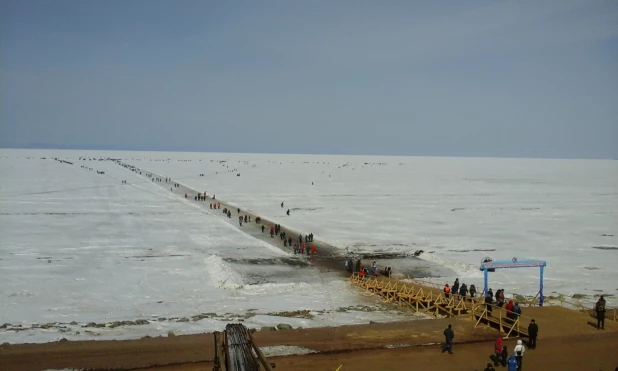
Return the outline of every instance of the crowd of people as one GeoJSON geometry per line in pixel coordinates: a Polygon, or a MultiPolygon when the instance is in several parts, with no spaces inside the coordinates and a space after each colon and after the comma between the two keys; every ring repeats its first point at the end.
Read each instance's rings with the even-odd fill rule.
{"type": "Polygon", "coordinates": [[[357,272],[361,278],[367,278],[370,276],[375,276],[382,275],[388,277],[390,277],[392,273],[392,269],[389,265],[382,270],[378,269],[376,261],[373,261],[370,267],[371,268],[363,267],[360,259],[357,259],[356,263],[354,263],[353,259],[347,259],[344,264],[347,271],[351,273],[357,272]]]}
{"type": "MultiPolygon", "coordinates": [[[[522,340],[518,340],[510,356],[507,346],[504,343],[503,338],[499,337],[494,343],[493,356],[492,355],[493,365],[487,362],[487,366],[483,371],[495,371],[495,366],[507,367],[507,371],[521,371],[523,366],[523,360],[526,349],[522,340]]],[[[442,346],[442,353],[447,352],[453,355],[453,342],[455,334],[450,323],[443,333],[445,340],[442,346]]],[[[535,339],[538,332],[538,327],[533,319],[529,326],[529,332],[534,334],[535,339]]],[[[530,340],[529,343],[529,349],[536,349],[536,339],[533,344],[530,340]]]]}

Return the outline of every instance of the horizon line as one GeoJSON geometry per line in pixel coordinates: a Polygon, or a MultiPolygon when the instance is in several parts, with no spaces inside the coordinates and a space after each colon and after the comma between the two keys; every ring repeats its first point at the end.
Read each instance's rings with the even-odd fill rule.
{"type": "Polygon", "coordinates": [[[487,158],[510,159],[536,159],[559,160],[618,160],[618,158],[591,157],[587,158],[571,157],[539,157],[517,156],[483,155],[428,155],[418,154],[414,155],[408,154],[374,154],[352,153],[339,153],[293,152],[252,152],[225,150],[212,151],[206,150],[174,149],[136,149],[120,148],[112,146],[92,146],[92,148],[87,148],[90,146],[68,145],[31,144],[33,145],[0,145],[0,149],[31,150],[57,150],[76,151],[81,150],[86,151],[149,152],[171,152],[194,153],[216,153],[239,154],[254,154],[277,155],[312,155],[335,156],[372,156],[395,157],[426,157],[449,158],[487,158]]]}

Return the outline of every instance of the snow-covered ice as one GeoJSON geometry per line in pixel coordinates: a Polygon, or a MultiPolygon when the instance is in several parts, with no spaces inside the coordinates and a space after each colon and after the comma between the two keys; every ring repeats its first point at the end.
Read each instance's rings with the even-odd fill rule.
{"type": "MultiPolygon", "coordinates": [[[[426,251],[420,257],[449,269],[451,273],[436,281],[441,283],[453,281],[455,277],[479,284],[483,280],[478,264],[486,256],[499,260],[515,257],[547,260],[545,294],[616,294],[618,254],[618,162],[611,160],[509,159],[477,158],[430,158],[375,156],[344,156],[178,153],[141,153],[125,157],[127,163],[170,176],[195,189],[205,189],[221,198],[277,220],[283,225],[314,234],[320,239],[349,252],[403,252],[426,251]],[[289,217],[284,214],[288,207],[292,211],[289,217]]],[[[501,270],[491,275],[491,283],[508,291],[534,295],[538,290],[538,270],[534,269],[501,270]]]]}
{"type": "Polygon", "coordinates": [[[87,162],[88,166],[106,172],[102,174],[82,168],[78,161],[71,165],[51,160],[17,158],[14,154],[10,159],[0,159],[0,315],[0,324],[29,328],[34,324],[61,323],[50,328],[16,331],[0,330],[0,339],[10,342],[34,342],[67,339],[114,339],[164,335],[170,330],[178,334],[222,329],[229,321],[242,319],[249,326],[256,327],[284,323],[305,327],[384,320],[389,317],[378,312],[329,313],[342,307],[378,303],[334,275],[322,274],[316,269],[296,266],[293,258],[278,248],[249,236],[216,215],[110,162],[87,162]],[[273,312],[300,310],[316,311],[314,320],[276,317],[273,312]],[[99,324],[139,319],[152,321],[146,325],[124,325],[112,328],[81,327],[91,322],[99,324]],[[120,184],[126,178],[131,184],[120,184]],[[206,318],[191,318],[207,314],[206,318]]]}
{"type": "MultiPolygon", "coordinates": [[[[132,338],[148,335],[200,332],[224,327],[227,321],[210,317],[193,322],[157,321],[149,325],[91,329],[81,329],[82,323],[188,317],[210,312],[242,317],[252,309],[254,314],[242,319],[250,328],[282,323],[305,327],[393,319],[397,314],[378,312],[336,312],[337,308],[366,303],[369,299],[340,279],[309,268],[296,268],[284,251],[256,239],[191,200],[184,200],[163,187],[108,161],[78,160],[110,157],[162,175],[272,219],[281,224],[308,233],[351,254],[367,252],[406,253],[423,250],[420,258],[427,260],[441,284],[459,277],[462,282],[483,284],[478,264],[485,255],[496,259],[527,258],[547,260],[545,294],[616,294],[618,255],[618,165],[617,161],[290,155],[89,151],[0,150],[0,322],[27,325],[51,322],[76,323],[59,333],[56,328],[33,331],[0,331],[0,338],[10,342],[88,338],[132,338]],[[314,311],[314,319],[273,317],[269,312],[301,310],[314,311]],[[279,264],[242,264],[249,259],[274,259],[279,264]],[[73,165],[53,161],[53,157],[70,161],[73,165]],[[106,172],[103,176],[80,166],[106,172]]],[[[534,269],[502,270],[491,275],[491,287],[533,296],[538,289],[538,271],[534,269]]]]}

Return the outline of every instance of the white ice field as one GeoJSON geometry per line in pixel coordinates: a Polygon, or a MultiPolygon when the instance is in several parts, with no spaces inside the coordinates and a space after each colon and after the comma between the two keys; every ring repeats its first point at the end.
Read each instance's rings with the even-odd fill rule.
{"type": "MultiPolygon", "coordinates": [[[[295,267],[289,253],[245,234],[236,225],[196,203],[109,161],[78,160],[82,158],[118,158],[127,163],[174,179],[184,185],[231,202],[327,242],[349,253],[373,252],[408,253],[423,249],[428,275],[441,284],[455,280],[483,286],[478,264],[485,255],[496,259],[527,258],[547,260],[544,294],[616,294],[618,277],[618,161],[448,158],[89,151],[5,150],[0,151],[0,324],[9,323],[14,330],[0,329],[0,342],[40,342],[60,339],[127,338],[214,330],[251,312],[244,321],[250,327],[282,323],[305,327],[402,318],[391,312],[336,311],[342,307],[371,304],[371,300],[336,276],[321,274],[318,269],[295,267]],[[315,319],[291,319],[266,315],[275,311],[312,309],[315,319]],[[125,325],[113,328],[81,328],[87,322],[106,323],[147,319],[150,325],[125,325]],[[55,322],[62,323],[46,329],[15,331],[14,327],[55,322]],[[211,316],[193,322],[190,317],[211,312],[211,316]],[[74,165],[53,161],[53,157],[69,161],[74,165]],[[190,322],[176,322],[185,316],[190,322]]],[[[532,296],[538,291],[538,269],[519,269],[492,273],[489,286],[532,296]]]]}

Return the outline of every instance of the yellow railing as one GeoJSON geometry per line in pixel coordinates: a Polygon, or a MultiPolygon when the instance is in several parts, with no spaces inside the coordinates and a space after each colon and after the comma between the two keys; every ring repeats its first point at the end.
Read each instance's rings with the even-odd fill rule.
{"type": "Polygon", "coordinates": [[[483,319],[489,323],[494,323],[498,325],[501,332],[505,332],[508,334],[504,337],[508,339],[514,330],[518,336],[522,334],[527,335],[528,334],[527,327],[523,328],[521,324],[522,320],[529,323],[532,319],[531,317],[516,314],[515,319],[508,318],[506,309],[497,306],[492,304],[487,304],[475,303],[471,313],[473,317],[479,316],[475,326],[476,328],[483,319]],[[492,307],[491,316],[489,314],[488,307],[492,307]],[[498,316],[494,315],[495,312],[498,316]]]}

